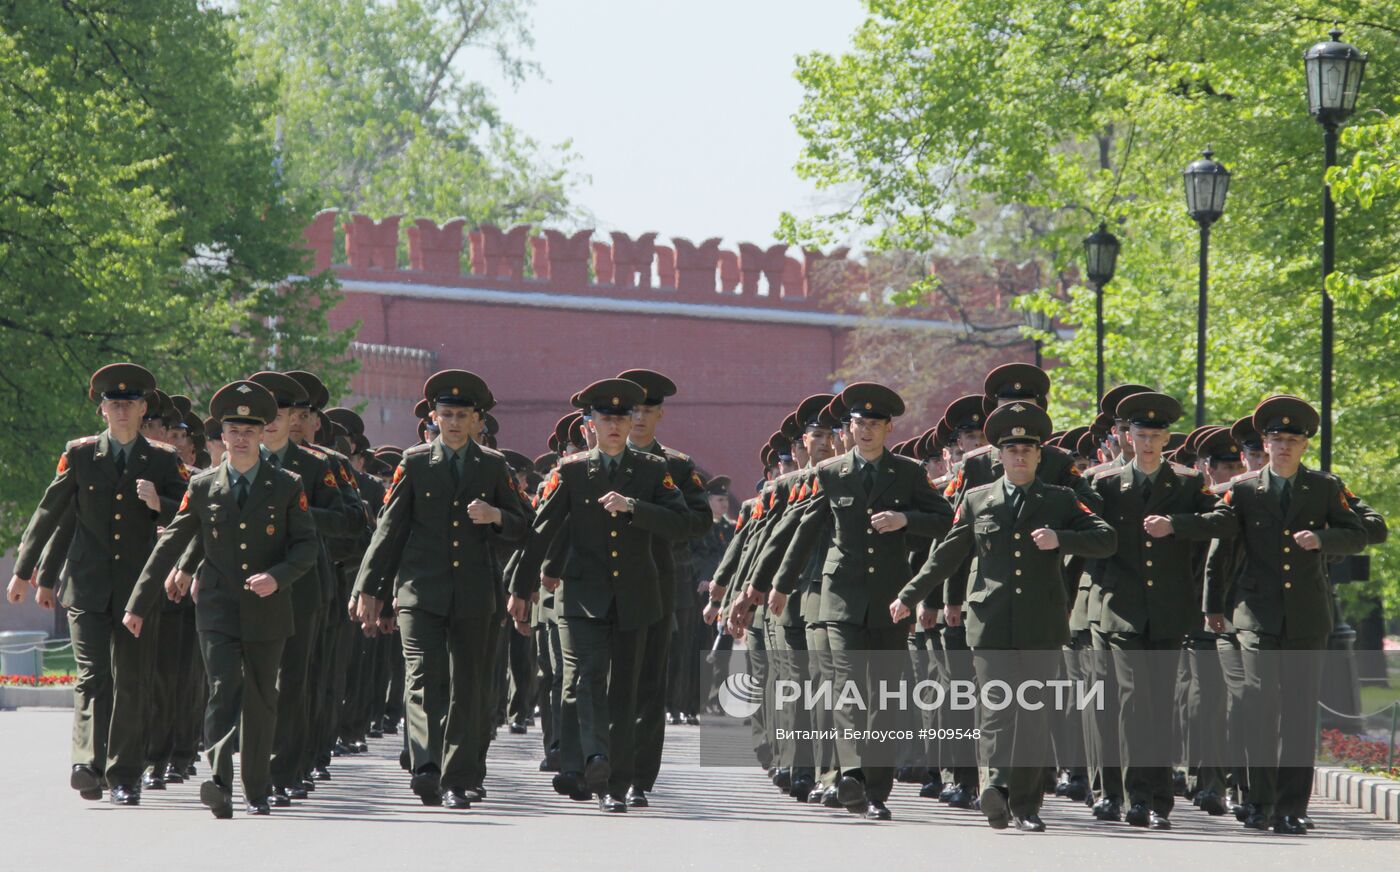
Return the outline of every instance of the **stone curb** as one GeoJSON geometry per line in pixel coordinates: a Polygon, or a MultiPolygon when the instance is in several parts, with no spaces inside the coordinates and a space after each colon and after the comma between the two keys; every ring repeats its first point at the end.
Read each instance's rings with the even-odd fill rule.
{"type": "Polygon", "coordinates": [[[44,687],[0,686],[0,709],[14,709],[22,707],[42,707],[73,708],[73,687],[44,687]]]}
{"type": "Polygon", "coordinates": [[[1319,767],[1315,769],[1314,792],[1322,796],[1351,806],[1393,823],[1400,823],[1400,781],[1337,767],[1319,767]]]}

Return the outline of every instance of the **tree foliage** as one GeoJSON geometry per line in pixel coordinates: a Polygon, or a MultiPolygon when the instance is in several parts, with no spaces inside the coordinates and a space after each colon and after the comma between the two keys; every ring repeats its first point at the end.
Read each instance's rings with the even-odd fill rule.
{"type": "Polygon", "coordinates": [[[0,534],[9,543],[45,484],[64,441],[103,428],[86,396],[87,377],[103,363],[131,359],[152,369],[163,388],[207,401],[210,390],[235,376],[266,367],[308,366],[324,373],[338,390],[349,373],[343,359],[349,336],[328,333],[325,315],[338,297],[328,280],[283,281],[307,269],[299,235],[315,205],[279,184],[271,132],[272,92],[240,75],[226,17],[194,0],[64,0],[57,2],[0,2],[0,182],[0,534]]]}
{"type": "MultiPolygon", "coordinates": [[[[1334,171],[1339,209],[1337,274],[1330,281],[1337,301],[1335,468],[1351,486],[1393,518],[1400,509],[1400,445],[1391,435],[1399,413],[1400,225],[1390,220],[1400,199],[1400,128],[1393,117],[1400,74],[1400,13],[1390,0],[1183,0],[1174,4],[1131,0],[867,0],[868,16],[845,53],[802,56],[796,69],[806,97],[794,120],[805,142],[798,171],[825,187],[858,192],[845,207],[804,222],[785,215],[781,226],[792,242],[822,242],[853,229],[871,232],[874,246],[931,255],[955,251],[1032,259],[1041,264],[1045,287],[1019,303],[1059,319],[1072,335],[1040,334],[1056,369],[1051,411],[1060,426],[1089,422],[1094,402],[1094,293],[1077,279],[1083,239],[1102,219],[1124,241],[1118,271],[1105,296],[1107,380],[1152,383],[1193,405],[1198,229],[1185,212],[1181,171],[1209,145],[1234,174],[1225,215],[1211,233],[1207,407],[1210,420],[1232,421],[1269,393],[1287,391],[1316,400],[1319,390],[1322,133],[1306,109],[1302,54],[1336,23],[1370,58],[1358,108],[1343,136],[1342,166],[1334,171]]],[[[1374,569],[1394,607],[1400,588],[1396,550],[1386,545],[1374,569]]]]}
{"type": "Polygon", "coordinates": [[[486,87],[471,73],[485,63],[498,64],[509,81],[519,81],[537,69],[521,55],[532,44],[525,12],[528,0],[239,0],[229,5],[235,12],[235,33],[253,75],[277,88],[277,124],[287,180],[291,190],[324,197],[324,205],[379,216],[391,214],[509,224],[567,216],[570,153],[566,142],[550,153],[503,120],[486,87]]]}

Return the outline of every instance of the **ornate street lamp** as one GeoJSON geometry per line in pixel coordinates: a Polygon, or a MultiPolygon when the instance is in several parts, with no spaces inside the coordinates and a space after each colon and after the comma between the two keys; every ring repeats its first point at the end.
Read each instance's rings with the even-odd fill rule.
{"type": "Polygon", "coordinates": [[[1184,172],[1185,189],[1188,212],[1200,227],[1196,387],[1195,421],[1197,428],[1205,424],[1205,390],[1206,332],[1208,305],[1208,255],[1210,228],[1223,214],[1231,176],[1227,169],[1213,158],[1213,153],[1208,146],[1201,158],[1188,165],[1184,172]]]}
{"type": "Polygon", "coordinates": [[[1096,292],[1096,397],[1102,397],[1105,391],[1104,341],[1103,295],[1104,287],[1113,278],[1121,243],[1112,233],[1108,232],[1105,223],[1101,222],[1097,231],[1083,241],[1086,257],[1087,275],[1096,292]]]}

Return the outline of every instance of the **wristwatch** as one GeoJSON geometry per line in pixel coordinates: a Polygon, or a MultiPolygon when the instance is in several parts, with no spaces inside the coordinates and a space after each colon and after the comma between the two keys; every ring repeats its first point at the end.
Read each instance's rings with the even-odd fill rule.
{"type": "Polygon", "coordinates": [[[634,512],[637,502],[636,498],[626,497],[626,502],[629,512],[634,512]]]}

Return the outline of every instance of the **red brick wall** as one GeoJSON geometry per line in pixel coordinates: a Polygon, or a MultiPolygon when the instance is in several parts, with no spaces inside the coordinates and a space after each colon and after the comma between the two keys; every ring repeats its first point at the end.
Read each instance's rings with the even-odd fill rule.
{"type": "MultiPolygon", "coordinates": [[[[657,369],[680,387],[658,432],[662,441],[690,454],[712,474],[731,474],[741,491],[759,477],[758,447],[805,395],[832,389],[832,377],[842,366],[851,319],[842,320],[835,300],[863,281],[862,266],[839,252],[787,254],[785,248],[721,250],[717,239],[698,245],[679,238],[657,246],[654,233],[633,238],[613,233],[611,244],[586,231],[569,236],[549,231],[532,236],[527,227],[505,232],[487,226],[465,234],[459,221],[441,227],[421,219],[401,235],[397,217],[377,222],[356,214],[343,227],[348,264],[332,264],[336,243],[335,213],[320,215],[305,234],[319,268],[334,267],[346,291],[330,320],[336,329],[360,322],[354,354],[361,364],[344,405],[363,403],[368,436],[374,444],[412,445],[417,439],[412,410],[427,374],[445,368],[468,368],[486,379],[498,400],[499,444],[533,456],[544,451],[555,419],[569,411],[568,396],[588,383],[636,366],[657,369]],[[630,311],[598,311],[616,304],[630,311]]],[[[1029,359],[1028,345],[984,354],[987,368],[1008,359],[1029,359]]],[[[934,422],[901,422],[896,435],[906,439],[934,422]]],[[[944,312],[912,312],[907,320],[932,322],[944,312]]],[[[953,399],[951,390],[934,407],[953,399]]]]}

